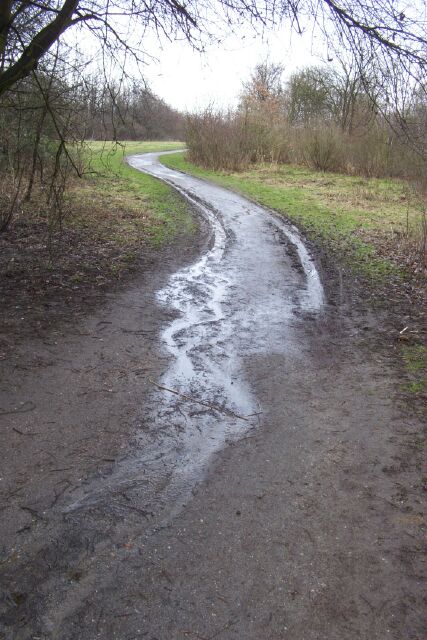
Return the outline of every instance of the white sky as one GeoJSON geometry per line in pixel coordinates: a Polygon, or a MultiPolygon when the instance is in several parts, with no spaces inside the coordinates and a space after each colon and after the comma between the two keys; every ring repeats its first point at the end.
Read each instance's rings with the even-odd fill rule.
{"type": "Polygon", "coordinates": [[[313,55],[320,44],[312,37],[312,33],[306,33],[302,36],[293,33],[291,38],[289,29],[283,29],[266,35],[254,37],[253,33],[241,31],[241,35],[230,36],[222,45],[211,46],[203,55],[194,51],[187,43],[181,42],[164,43],[162,46],[154,39],[150,51],[160,62],[152,62],[145,67],[144,73],[151,89],[171,106],[184,111],[195,111],[212,103],[219,107],[226,107],[234,104],[241,89],[242,82],[246,81],[256,65],[268,58],[271,62],[284,64],[286,76],[297,69],[310,64],[319,64],[319,58],[313,55]]]}

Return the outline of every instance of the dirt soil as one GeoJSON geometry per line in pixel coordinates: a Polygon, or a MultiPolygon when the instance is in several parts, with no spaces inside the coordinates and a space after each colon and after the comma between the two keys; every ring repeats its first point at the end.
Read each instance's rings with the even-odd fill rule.
{"type": "MultiPolygon", "coordinates": [[[[0,551],[1,575],[0,638],[7,640],[183,639],[300,640],[424,640],[426,633],[423,614],[426,572],[423,564],[425,516],[422,476],[423,407],[407,401],[393,351],[400,321],[363,303],[363,292],[325,261],[317,262],[327,297],[322,314],[302,313],[292,324],[298,350],[241,353],[241,372],[263,410],[238,437],[228,437],[187,490],[164,497],[170,473],[160,449],[154,473],[145,472],[138,456],[148,438],[171,440],[167,415],[153,428],[149,418],[158,406],[160,389],[153,395],[153,384],[168,371],[173,356],[160,346],[159,333],[178,315],[159,303],[155,293],[167,283],[170,275],[208,249],[214,241],[204,221],[191,247],[184,237],[155,254],[147,255],[142,271],[121,291],[111,290],[101,305],[32,337],[24,331],[19,340],[13,339],[7,325],[3,340],[9,346],[0,364],[0,417],[2,433],[0,551]],[[154,499],[146,506],[147,491],[154,499]]],[[[202,408],[179,397],[175,408],[189,420],[202,408]]],[[[207,416],[225,420],[220,411],[207,410],[207,416]]]]}
{"type": "Polygon", "coordinates": [[[158,256],[146,247],[137,256],[133,246],[120,245],[92,232],[65,227],[60,231],[52,232],[50,242],[47,222],[30,219],[18,221],[0,236],[0,295],[2,302],[0,313],[0,358],[13,349],[16,340],[36,335],[43,336],[60,322],[73,321],[78,314],[83,314],[103,301],[106,293],[127,282],[135,272],[145,271],[145,264],[158,256]]]}

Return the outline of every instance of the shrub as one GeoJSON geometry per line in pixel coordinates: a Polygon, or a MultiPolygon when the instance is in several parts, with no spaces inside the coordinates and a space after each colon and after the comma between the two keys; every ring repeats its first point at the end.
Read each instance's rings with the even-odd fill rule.
{"type": "Polygon", "coordinates": [[[330,171],[339,170],[343,165],[342,148],[341,141],[335,129],[330,126],[318,125],[309,128],[305,128],[299,138],[301,147],[302,156],[306,164],[312,168],[322,171],[330,171]]]}

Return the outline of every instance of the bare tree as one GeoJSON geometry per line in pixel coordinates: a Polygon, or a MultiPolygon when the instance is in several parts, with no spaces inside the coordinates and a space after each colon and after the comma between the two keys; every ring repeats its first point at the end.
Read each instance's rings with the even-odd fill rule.
{"type": "Polygon", "coordinates": [[[284,68],[281,64],[273,63],[266,60],[256,66],[248,81],[243,84],[242,101],[259,103],[263,103],[274,100],[280,100],[283,94],[282,79],[284,68]]]}
{"type": "Polygon", "coordinates": [[[427,44],[426,13],[425,0],[417,0],[414,6],[402,9],[398,0],[285,0],[278,4],[270,0],[191,0],[184,2],[172,0],[3,0],[0,6],[0,95],[37,68],[40,61],[68,29],[78,26],[88,29],[111,51],[120,49],[138,56],[138,48],[143,46],[143,37],[147,28],[152,28],[170,38],[179,31],[194,45],[202,34],[209,34],[212,18],[235,24],[243,20],[264,26],[287,18],[299,32],[307,22],[314,22],[324,30],[328,38],[337,38],[345,45],[363,57],[369,48],[379,58],[393,59],[425,69],[427,44]],[[142,35],[138,40],[127,41],[130,29],[122,26],[126,19],[133,24],[131,31],[142,35]]]}
{"type": "Polygon", "coordinates": [[[8,91],[0,96],[0,171],[2,187],[0,195],[0,233],[6,231],[15,216],[27,208],[34,192],[38,201],[47,217],[50,230],[61,224],[63,193],[72,172],[80,173],[79,146],[84,130],[76,85],[62,79],[64,72],[59,55],[51,55],[48,63],[40,61],[40,68],[8,91]]]}
{"type": "Polygon", "coordinates": [[[334,96],[333,73],[330,69],[322,67],[316,67],[312,66],[301,70],[291,75],[287,85],[288,118],[292,124],[302,123],[307,124],[314,120],[322,119],[325,120],[333,118],[334,109],[334,96]]]}

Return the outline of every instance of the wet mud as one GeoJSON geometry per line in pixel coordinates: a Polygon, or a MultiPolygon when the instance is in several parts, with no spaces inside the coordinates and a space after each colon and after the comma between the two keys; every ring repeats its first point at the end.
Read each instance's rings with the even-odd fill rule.
{"type": "Polygon", "coordinates": [[[2,595],[0,637],[8,639],[159,639],[211,638],[331,640],[423,638],[420,537],[423,525],[419,441],[422,419],[399,401],[399,378],[391,362],[366,339],[366,327],[373,336],[378,319],[374,313],[348,313],[340,293],[326,295],[316,262],[295,228],[236,194],[163,167],[155,154],[129,157],[130,165],[172,184],[190,201],[201,221],[201,233],[193,251],[180,247],[142,279],[75,327],[73,334],[58,334],[43,343],[29,342],[2,371],[0,402],[5,439],[2,475],[2,595]]]}

